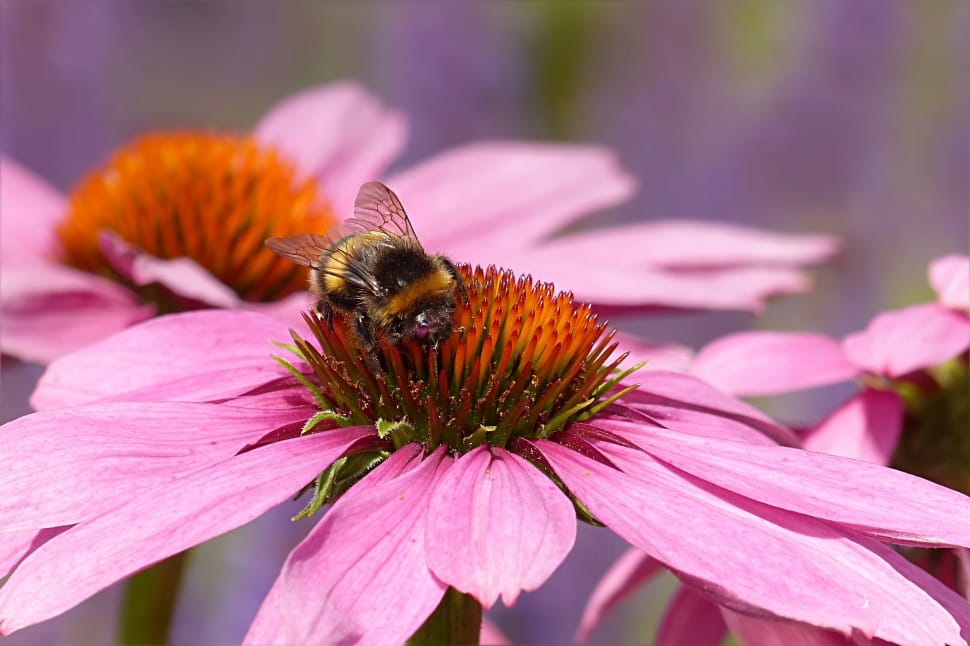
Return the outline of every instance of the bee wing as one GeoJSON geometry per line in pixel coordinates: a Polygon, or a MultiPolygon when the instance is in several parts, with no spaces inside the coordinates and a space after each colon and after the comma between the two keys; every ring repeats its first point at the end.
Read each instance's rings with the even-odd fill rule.
{"type": "Polygon", "coordinates": [[[347,252],[344,248],[336,247],[331,249],[329,259],[322,273],[341,279],[357,286],[376,296],[381,295],[381,289],[371,269],[351,253],[347,252]]]}
{"type": "Polygon", "coordinates": [[[379,231],[392,236],[404,238],[423,250],[400,200],[386,185],[376,181],[371,181],[362,185],[355,201],[354,218],[348,219],[345,224],[353,230],[362,232],[379,231]]]}
{"type": "Polygon", "coordinates": [[[305,233],[300,235],[288,237],[276,237],[265,240],[264,244],[274,252],[299,264],[321,270],[320,257],[330,246],[330,241],[327,237],[311,233],[305,233]]]}

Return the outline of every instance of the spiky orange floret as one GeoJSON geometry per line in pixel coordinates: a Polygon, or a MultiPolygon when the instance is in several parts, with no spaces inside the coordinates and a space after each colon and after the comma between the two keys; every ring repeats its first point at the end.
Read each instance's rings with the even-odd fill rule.
{"type": "Polygon", "coordinates": [[[398,347],[382,342],[376,351],[381,370],[375,373],[364,349],[357,347],[342,320],[336,319],[332,327],[311,314],[305,317],[320,348],[293,333],[297,351],[314,370],[316,385],[310,384],[323,409],[354,424],[375,424],[398,445],[416,440],[432,448],[443,443],[461,453],[483,444],[504,446],[515,437],[547,437],[574,420],[587,418],[625,391],[606,397],[620,378],[613,373],[624,357],[610,358],[617,344],[611,342],[612,335],[587,305],[576,304],[570,293],[557,293],[551,284],[535,282],[529,277],[515,279],[513,272],[458,266],[471,302],[459,299],[455,317],[455,332],[438,349],[430,350],[413,341],[398,347]]]}
{"type": "Polygon", "coordinates": [[[264,248],[263,241],[269,237],[296,235],[308,231],[326,232],[336,221],[311,180],[299,177],[295,169],[276,152],[247,137],[226,134],[170,133],[144,136],[116,152],[106,165],[89,175],[70,196],[70,212],[57,231],[62,246],[61,259],[65,264],[125,282],[123,278],[113,271],[99,249],[99,232],[108,230],[148,253],[163,259],[190,257],[248,302],[272,301],[306,288],[306,270],[264,248]]]}

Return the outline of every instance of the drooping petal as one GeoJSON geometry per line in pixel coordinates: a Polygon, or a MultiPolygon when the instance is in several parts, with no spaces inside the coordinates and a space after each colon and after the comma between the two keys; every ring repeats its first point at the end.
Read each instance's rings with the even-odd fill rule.
{"type": "Polygon", "coordinates": [[[656,268],[630,269],[622,256],[637,255],[637,250],[631,247],[615,248],[613,263],[597,263],[578,262],[575,256],[561,254],[544,246],[527,248],[505,246],[496,248],[479,245],[455,252],[453,257],[462,261],[482,264],[493,263],[520,273],[527,273],[555,284],[558,289],[571,291],[581,300],[603,306],[626,308],[660,307],[683,310],[742,310],[760,311],[767,298],[781,294],[802,292],[809,288],[810,283],[803,273],[790,268],[752,267],[701,269],[685,271],[656,268]]]}
{"type": "Polygon", "coordinates": [[[4,269],[0,276],[0,346],[3,352],[30,361],[46,363],[62,355],[101,339],[140,320],[150,317],[155,312],[153,307],[139,303],[131,292],[105,279],[55,264],[37,262],[4,269]]]}
{"type": "Polygon", "coordinates": [[[805,434],[803,444],[805,449],[884,465],[888,465],[895,451],[903,426],[905,412],[902,399],[894,392],[866,388],[841,406],[818,425],[805,434]]]}
{"type": "Polygon", "coordinates": [[[494,141],[476,143],[447,151],[389,178],[386,182],[401,198],[426,249],[451,254],[455,260],[476,264],[486,249],[490,252],[482,264],[505,265],[503,253],[510,248],[531,249],[535,241],[592,211],[616,204],[628,198],[634,190],[634,181],[620,166],[611,152],[602,147],[494,141]]]}
{"type": "Polygon", "coordinates": [[[126,502],[108,513],[81,524],[50,541],[23,561],[0,591],[0,634],[6,634],[62,613],[108,585],[151,564],[242,525],[288,498],[357,442],[374,434],[371,428],[351,427],[275,443],[194,471],[163,485],[128,493],[126,502]]]}
{"type": "Polygon", "coordinates": [[[364,644],[403,643],[429,617],[448,587],[432,575],[425,561],[425,525],[431,491],[453,462],[441,449],[422,461],[420,446],[408,445],[397,450],[390,458],[345,493],[331,508],[303,542],[292,551],[267,603],[261,608],[244,642],[249,643],[347,643],[364,644]]]}
{"type": "Polygon", "coordinates": [[[737,613],[727,609],[720,609],[724,619],[737,639],[743,644],[756,644],[760,646],[861,646],[861,640],[857,641],[831,631],[800,623],[783,621],[737,613]]]}
{"type": "Polygon", "coordinates": [[[243,300],[229,287],[221,282],[193,259],[185,257],[168,260],[158,258],[130,244],[111,232],[103,231],[99,238],[102,251],[115,270],[137,285],[159,284],[184,299],[210,307],[226,309],[247,309],[285,320],[296,326],[302,325],[302,312],[307,310],[315,300],[308,291],[297,292],[275,302],[256,303],[243,300]]]}
{"type": "Polygon", "coordinates": [[[718,606],[689,586],[681,586],[675,593],[668,606],[654,641],[654,646],[681,646],[688,643],[697,646],[719,646],[728,630],[718,606]]]}
{"type": "Polygon", "coordinates": [[[864,331],[847,336],[843,342],[844,351],[850,360],[860,368],[869,372],[893,378],[901,376],[918,369],[934,366],[959,354],[970,346],[970,319],[964,314],[944,308],[935,303],[931,303],[883,313],[875,317],[864,331]]]}
{"type": "Polygon", "coordinates": [[[5,271],[16,264],[23,262],[34,262],[50,259],[56,250],[55,228],[57,221],[67,214],[67,202],[62,194],[37,176],[7,157],[0,156],[0,214],[0,257],[5,271]]]}
{"type": "Polygon", "coordinates": [[[617,403],[616,407],[648,416],[666,427],[687,433],[766,444],[780,443],[794,446],[800,442],[791,430],[778,424],[754,407],[721,392],[695,377],[674,372],[642,369],[628,376],[626,382],[641,384],[639,389],[625,396],[617,403]]]}
{"type": "Polygon", "coordinates": [[[633,548],[624,553],[610,568],[597,585],[592,593],[582,614],[576,636],[576,640],[581,643],[587,641],[591,633],[608,613],[648,580],[665,569],[661,563],[637,549],[633,548]]]}
{"type": "Polygon", "coordinates": [[[513,605],[521,590],[535,590],[551,575],[572,548],[576,532],[576,515],[571,503],[546,475],[518,456],[498,448],[482,446],[462,456],[442,477],[431,498],[426,531],[426,556],[429,567],[439,579],[460,591],[471,594],[487,609],[501,596],[506,607],[513,605]]]}
{"type": "Polygon", "coordinates": [[[683,478],[660,463],[647,464],[640,451],[599,442],[595,445],[620,467],[632,469],[633,477],[545,439],[535,443],[571,492],[600,520],[622,537],[663,562],[688,583],[701,589],[719,603],[740,610],[770,613],[849,634],[854,629],[902,644],[960,643],[959,628],[953,617],[928,595],[870,551],[824,522],[767,506],[715,488],[706,489],[696,480],[683,478]],[[636,457],[636,462],[623,464],[627,457],[636,457]]]}
{"type": "MultiPolygon", "coordinates": [[[[866,534],[894,542],[945,546],[950,545],[970,546],[970,497],[910,474],[862,461],[788,447],[756,445],[690,435],[645,425],[640,432],[629,431],[621,435],[647,452],[632,452],[627,457],[644,468],[651,468],[655,458],[708,482],[769,505],[850,526],[866,534]]],[[[610,430],[619,431],[615,423],[610,430]]]]}
{"type": "Polygon", "coordinates": [[[849,380],[858,375],[858,369],[847,360],[839,342],[821,334],[770,332],[743,332],[723,337],[707,345],[699,351],[691,367],[692,372],[725,392],[738,396],[758,396],[782,393],[849,380]]]}
{"type": "Polygon", "coordinates": [[[936,292],[938,302],[946,307],[967,312],[970,308],[970,258],[966,255],[952,254],[934,260],[929,266],[929,277],[930,283],[936,292]]]}
{"type": "Polygon", "coordinates": [[[551,240],[547,244],[548,249],[582,258],[589,263],[612,263],[617,261],[616,249],[628,247],[636,250],[636,254],[622,255],[618,260],[628,262],[631,268],[658,267],[676,269],[702,269],[766,265],[794,267],[826,261],[839,250],[839,241],[832,236],[783,234],[711,221],[666,220],[603,228],[551,240]]]}
{"type": "Polygon", "coordinates": [[[305,90],[285,99],[270,110],[254,128],[253,135],[262,143],[274,146],[303,173],[317,178],[323,186],[325,196],[341,218],[350,216],[355,195],[360,185],[381,175],[385,167],[400,152],[406,137],[406,120],[400,112],[388,109],[367,89],[355,82],[343,81],[305,90]]]}
{"type": "Polygon", "coordinates": [[[99,236],[100,249],[113,268],[136,285],[142,286],[157,283],[185,298],[213,307],[231,309],[238,307],[241,302],[232,289],[221,282],[193,259],[184,257],[167,260],[158,258],[130,244],[112,232],[104,231],[99,236]]]}
{"type": "Polygon", "coordinates": [[[52,363],[40,380],[30,403],[37,409],[78,405],[103,399],[156,401],[163,400],[196,401],[216,401],[244,393],[287,374],[270,356],[274,354],[286,354],[270,344],[271,340],[286,341],[290,339],[286,322],[257,313],[208,310],[159,317],[125,330],[114,336],[65,356],[52,363]]]}
{"type": "Polygon", "coordinates": [[[304,409],[256,410],[206,404],[174,403],[116,403],[43,411],[4,424],[0,457],[5,466],[0,472],[0,526],[7,530],[49,527],[77,523],[119,506],[139,490],[166,483],[190,471],[226,459],[276,427],[303,423],[312,413],[304,409]]]}

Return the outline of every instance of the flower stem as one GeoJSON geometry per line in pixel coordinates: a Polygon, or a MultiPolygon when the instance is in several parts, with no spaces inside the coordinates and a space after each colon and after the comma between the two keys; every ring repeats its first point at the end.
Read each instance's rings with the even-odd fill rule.
{"type": "Polygon", "coordinates": [[[167,643],[181,580],[187,564],[190,550],[186,550],[167,559],[131,577],[126,583],[122,608],[119,644],[125,645],[144,644],[163,644],[167,643]]]}
{"type": "Polygon", "coordinates": [[[480,603],[471,596],[449,587],[438,606],[425,622],[407,642],[408,646],[470,645],[475,646],[479,645],[482,616],[482,608],[480,603]]]}

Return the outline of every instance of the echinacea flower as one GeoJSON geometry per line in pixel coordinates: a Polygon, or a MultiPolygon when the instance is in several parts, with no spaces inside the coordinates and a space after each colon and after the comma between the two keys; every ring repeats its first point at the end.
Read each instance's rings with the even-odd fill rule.
{"type": "Polygon", "coordinates": [[[248,643],[400,643],[417,631],[429,643],[438,612],[457,612],[473,626],[466,639],[476,639],[481,607],[514,602],[521,592],[539,587],[571,550],[578,518],[605,525],[677,573],[687,585],[732,608],[908,644],[965,644],[970,634],[970,605],[892,552],[883,542],[970,546],[970,498],[907,474],[871,464],[792,448],[795,437],[754,409],[688,376],[654,370],[639,389],[622,384],[607,327],[585,306],[545,284],[503,272],[461,267],[470,301],[458,303],[455,333],[437,348],[378,346],[377,371],[349,340],[344,326],[305,316],[310,335],[292,334],[289,360],[270,361],[266,340],[285,338],[281,322],[257,313],[209,310],[157,318],[53,362],[42,380],[36,397],[71,405],[26,416],[5,425],[0,510],[7,543],[9,577],[0,592],[0,631],[8,633],[54,616],[135,571],[245,523],[312,484],[313,495],[299,516],[323,515],[303,542],[292,551],[248,632],[248,643]]]}
{"type": "MultiPolygon", "coordinates": [[[[1,159],[3,182],[0,186],[2,286],[0,290],[0,350],[41,364],[157,313],[213,307],[255,309],[295,317],[306,303],[304,273],[262,247],[264,238],[326,231],[349,214],[359,184],[382,175],[403,145],[406,127],[402,114],[386,108],[358,84],[343,82],[308,90],[286,99],[269,111],[248,134],[204,132],[152,133],[127,144],[65,197],[10,159],[1,159]]],[[[828,236],[783,236],[711,224],[666,222],[615,227],[588,239],[586,233],[548,240],[584,214],[625,201],[634,183],[609,152],[599,147],[506,141],[476,142],[442,154],[386,179],[403,198],[425,246],[466,262],[486,260],[552,277],[588,301],[619,307],[756,308],[769,295],[804,289],[807,283],[795,267],[827,259],[837,247],[828,236]],[[574,253],[592,255],[601,244],[610,244],[609,253],[577,270],[574,253]],[[709,248],[722,249],[716,257],[707,255],[709,248]],[[680,244],[688,236],[693,246],[680,244]]]]}
{"type": "MultiPolygon", "coordinates": [[[[951,255],[933,261],[928,272],[938,300],[876,315],[864,331],[848,335],[842,342],[817,333],[748,332],[723,337],[703,348],[690,364],[692,373],[737,396],[772,395],[854,379],[862,380],[862,389],[805,437],[805,448],[888,464],[897,453],[907,406],[911,416],[919,413],[915,408],[927,408],[926,396],[950,393],[967,401],[967,351],[970,346],[970,257],[951,255]],[[953,360],[952,365],[941,371],[933,369],[953,360]]],[[[920,444],[941,449],[923,459],[949,471],[951,477],[936,477],[924,471],[920,474],[970,494],[970,444],[966,430],[966,403],[961,416],[949,423],[941,418],[935,425],[936,441],[919,440],[920,444]],[[953,441],[941,440],[948,433],[953,441]]],[[[936,409],[946,402],[936,400],[936,409]]]]}
{"type": "MultiPolygon", "coordinates": [[[[681,367],[736,395],[772,395],[856,378],[863,382],[860,391],[804,436],[803,448],[894,466],[970,494],[970,447],[966,350],[970,345],[970,258],[952,255],[934,260],[929,267],[930,283],[937,295],[937,301],[877,315],[864,332],[851,334],[841,342],[816,333],[745,332],[718,339],[701,350],[694,359],[681,357],[681,367]]],[[[845,642],[837,635],[814,626],[746,616],[711,602],[685,586],[674,595],[656,635],[656,644],[720,643],[729,628],[742,643],[794,643],[837,644],[845,642]]],[[[608,611],[662,570],[662,565],[639,550],[631,550],[614,564],[592,595],[581,623],[580,637],[584,639],[608,611]]],[[[970,599],[970,553],[964,548],[949,550],[905,550],[906,556],[953,589],[970,599]]]]}
{"type": "MultiPolygon", "coordinates": [[[[681,646],[685,644],[700,646],[719,646],[730,633],[736,643],[749,646],[797,644],[801,646],[860,646],[864,644],[887,644],[883,640],[865,638],[860,632],[848,637],[832,630],[802,623],[739,612],[723,605],[719,605],[697,589],[682,584],[671,597],[650,643],[654,646],[681,646]]],[[[578,641],[585,642],[604,616],[639,589],[665,570],[663,565],[637,549],[631,549],[619,558],[597,585],[583,614],[577,634],[578,641]]],[[[927,640],[926,644],[937,643],[927,640]]]]}

